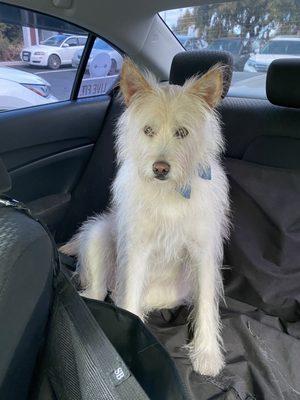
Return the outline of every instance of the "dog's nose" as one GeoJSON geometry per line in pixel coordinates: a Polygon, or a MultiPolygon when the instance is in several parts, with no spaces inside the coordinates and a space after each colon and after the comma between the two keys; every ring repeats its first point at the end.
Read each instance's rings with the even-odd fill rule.
{"type": "Polygon", "coordinates": [[[166,177],[170,170],[170,166],[168,163],[161,161],[157,161],[159,162],[155,162],[152,167],[154,173],[157,178],[161,179],[166,177]]]}

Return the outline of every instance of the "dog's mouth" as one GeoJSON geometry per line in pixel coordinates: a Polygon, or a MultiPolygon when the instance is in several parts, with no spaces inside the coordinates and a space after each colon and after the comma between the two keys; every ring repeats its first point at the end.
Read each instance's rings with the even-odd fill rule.
{"type": "Polygon", "coordinates": [[[161,181],[165,181],[169,179],[168,178],[164,176],[154,176],[154,178],[161,181]]]}

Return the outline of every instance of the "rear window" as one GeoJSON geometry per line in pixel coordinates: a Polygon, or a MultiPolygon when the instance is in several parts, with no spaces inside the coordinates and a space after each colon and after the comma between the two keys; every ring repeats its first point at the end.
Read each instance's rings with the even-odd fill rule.
{"type": "Polygon", "coordinates": [[[267,70],[271,62],[276,59],[289,57],[300,58],[300,2],[296,0],[259,0],[255,1],[249,0],[243,0],[205,5],[162,11],[160,16],[177,38],[181,44],[187,51],[195,50],[204,51],[228,51],[233,55],[234,70],[232,83],[228,96],[234,96],[261,98],[266,98],[266,92],[265,87],[267,70]]]}

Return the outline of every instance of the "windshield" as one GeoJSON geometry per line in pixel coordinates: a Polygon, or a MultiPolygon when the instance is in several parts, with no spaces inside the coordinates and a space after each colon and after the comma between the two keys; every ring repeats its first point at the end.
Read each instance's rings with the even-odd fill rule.
{"type": "Polygon", "coordinates": [[[208,47],[210,50],[223,51],[228,51],[234,54],[237,54],[239,50],[240,46],[240,41],[236,40],[216,40],[208,47]]]}
{"type": "Polygon", "coordinates": [[[299,55],[300,53],[300,38],[299,41],[275,40],[270,42],[262,49],[261,54],[274,54],[299,55]]]}
{"type": "Polygon", "coordinates": [[[49,46],[59,47],[68,36],[64,35],[56,35],[49,38],[42,42],[41,43],[41,44],[49,46]]]}
{"type": "Polygon", "coordinates": [[[187,51],[196,51],[203,52],[203,57],[208,57],[206,51],[225,51],[231,53],[233,57],[233,76],[228,96],[266,98],[266,75],[270,64],[274,59],[285,57],[300,58],[300,0],[244,0],[220,1],[206,1],[199,5],[161,11],[160,16],[182,45],[177,46],[178,52],[182,51],[182,47],[187,51]]]}

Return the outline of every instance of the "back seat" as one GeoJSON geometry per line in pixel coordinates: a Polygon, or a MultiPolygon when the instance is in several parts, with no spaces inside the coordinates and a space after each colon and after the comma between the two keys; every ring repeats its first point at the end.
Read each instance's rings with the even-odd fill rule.
{"type": "MultiPolygon", "coordinates": [[[[294,89],[299,81],[300,64],[297,60],[298,71],[294,72],[294,80],[289,60],[278,60],[269,67],[267,82],[267,92],[269,100],[226,98],[220,108],[227,143],[226,164],[230,180],[233,217],[233,228],[230,242],[226,250],[226,263],[232,268],[225,272],[227,295],[257,307],[272,315],[278,316],[287,323],[299,320],[300,288],[300,223],[300,110],[289,106],[299,107],[299,99],[294,97],[294,89]],[[278,85],[281,89],[281,96],[278,96],[278,85]]],[[[295,61],[292,65],[294,71],[295,61]]]]}
{"type": "MultiPolygon", "coordinates": [[[[295,400],[300,398],[299,360],[300,348],[300,158],[300,138],[299,81],[300,61],[281,60],[270,65],[267,81],[268,100],[225,97],[218,109],[221,116],[223,133],[226,139],[226,151],[224,161],[230,182],[231,193],[232,225],[231,238],[225,249],[224,272],[226,304],[221,306],[224,344],[226,351],[226,367],[220,375],[213,379],[193,375],[187,364],[186,356],[180,347],[189,335],[185,309],[166,311],[153,315],[152,329],[173,355],[181,372],[185,377],[195,399],[199,399],[199,387],[203,399],[270,399],[295,400]]],[[[195,73],[203,73],[217,61],[227,62],[222,52],[207,56],[205,52],[185,52],[175,57],[170,74],[171,82],[180,84],[195,73]]],[[[226,81],[224,93],[229,85],[226,81]]]]}

